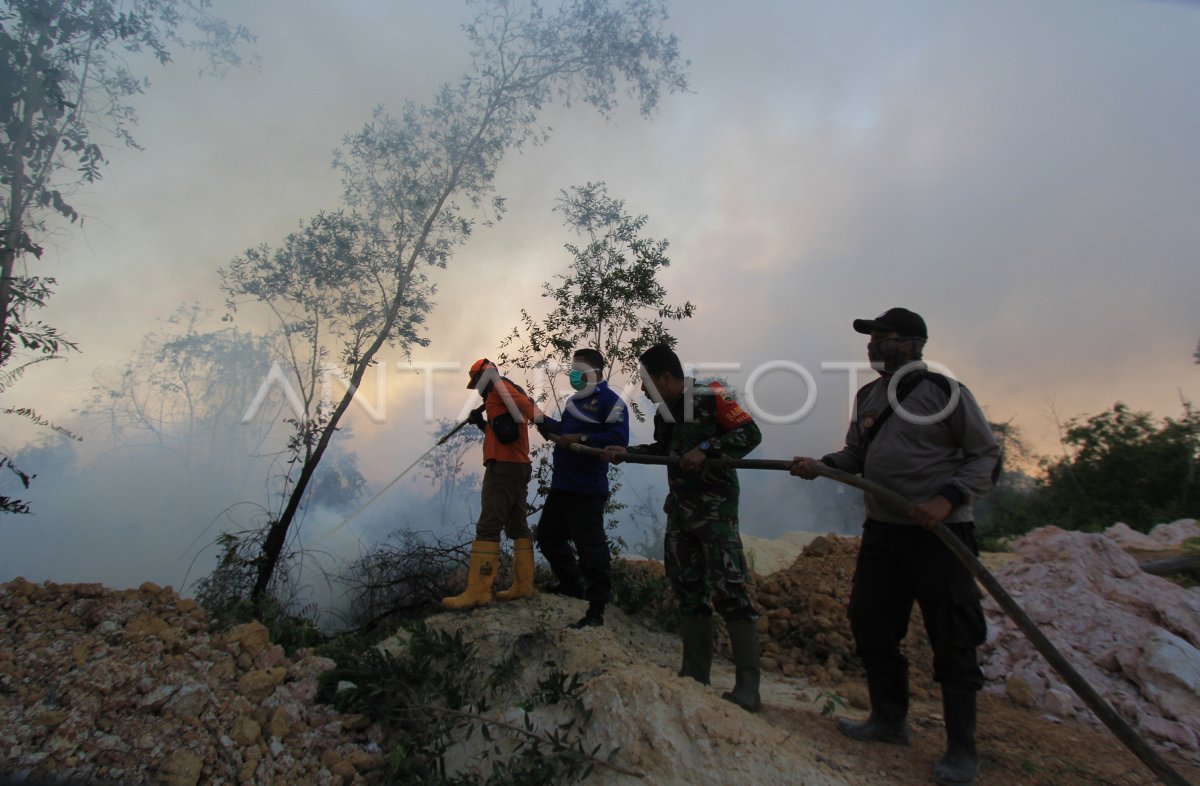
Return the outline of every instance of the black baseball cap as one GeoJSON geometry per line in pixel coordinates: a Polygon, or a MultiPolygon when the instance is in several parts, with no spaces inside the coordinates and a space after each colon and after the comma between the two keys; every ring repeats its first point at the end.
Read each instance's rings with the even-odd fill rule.
{"type": "Polygon", "coordinates": [[[894,331],[902,336],[910,336],[928,339],[926,323],[920,315],[907,309],[899,307],[893,307],[873,319],[856,319],[853,323],[854,330],[860,333],[869,334],[873,331],[894,331]]]}

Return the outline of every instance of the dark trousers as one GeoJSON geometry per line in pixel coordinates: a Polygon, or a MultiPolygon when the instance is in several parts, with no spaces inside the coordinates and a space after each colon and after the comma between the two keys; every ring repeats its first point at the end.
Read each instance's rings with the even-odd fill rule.
{"type": "MultiPolygon", "coordinates": [[[[970,572],[933,533],[920,526],[895,524],[866,520],[848,611],[857,652],[866,670],[873,704],[883,703],[902,713],[908,704],[908,664],[899,646],[906,634],[914,600],[919,604],[934,654],[934,679],[946,687],[980,690],[984,682],[975,651],[986,635],[986,625],[980,603],[981,595],[970,572]]],[[[972,522],[945,525],[977,555],[972,522]]]]}
{"type": "Polygon", "coordinates": [[[595,603],[607,603],[611,597],[611,557],[604,528],[604,511],[607,495],[580,494],[554,489],[550,489],[537,529],[537,544],[559,582],[566,588],[584,588],[587,601],[595,603]]]}

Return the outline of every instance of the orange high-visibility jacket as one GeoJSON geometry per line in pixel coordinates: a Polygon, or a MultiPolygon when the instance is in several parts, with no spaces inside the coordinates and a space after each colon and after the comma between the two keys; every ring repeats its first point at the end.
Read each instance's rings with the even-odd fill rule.
{"type": "Polygon", "coordinates": [[[533,420],[538,412],[538,408],[522,390],[505,378],[498,378],[486,398],[486,412],[489,423],[495,418],[510,412],[517,422],[518,438],[509,444],[500,443],[491,427],[486,428],[483,449],[484,464],[492,460],[519,463],[531,463],[529,452],[529,440],[527,423],[533,420]]]}

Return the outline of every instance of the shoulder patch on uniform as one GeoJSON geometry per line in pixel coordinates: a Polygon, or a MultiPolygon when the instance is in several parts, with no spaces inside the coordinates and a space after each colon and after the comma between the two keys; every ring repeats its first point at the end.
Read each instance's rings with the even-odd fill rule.
{"type": "Polygon", "coordinates": [[[712,389],[716,405],[717,420],[720,427],[727,431],[753,421],[752,417],[736,401],[726,388],[718,382],[713,382],[708,386],[712,389]]]}

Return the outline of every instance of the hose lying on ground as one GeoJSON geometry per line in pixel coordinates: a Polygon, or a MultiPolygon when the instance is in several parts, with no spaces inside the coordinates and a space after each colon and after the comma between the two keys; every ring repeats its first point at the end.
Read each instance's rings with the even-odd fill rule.
{"type": "Polygon", "coordinates": [[[1155,575],[1164,576],[1200,568],[1200,552],[1186,555],[1138,563],[1141,571],[1155,575]]]}
{"type": "MultiPolygon", "coordinates": [[[[1192,786],[1132,729],[1116,711],[1065,658],[970,550],[943,524],[938,524],[932,531],[963,563],[1016,624],[1043,657],[1096,715],[1132,753],[1136,756],[1167,786],[1192,786]]],[[[813,470],[819,475],[863,490],[898,515],[911,519],[915,504],[903,496],[864,478],[814,462],[813,470]]],[[[793,462],[785,460],[735,459],[708,458],[703,464],[714,467],[741,469],[790,470],[793,462]]],[[[621,453],[621,462],[662,465],[678,464],[680,457],[621,453]]],[[[596,457],[601,457],[604,451],[575,443],[570,445],[571,450],[596,457]]]]}

